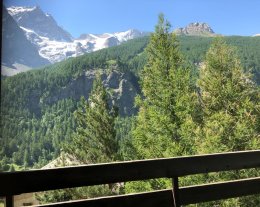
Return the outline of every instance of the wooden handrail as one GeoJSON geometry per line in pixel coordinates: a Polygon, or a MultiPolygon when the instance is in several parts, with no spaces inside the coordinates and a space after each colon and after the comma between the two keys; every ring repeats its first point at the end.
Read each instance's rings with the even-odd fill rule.
{"type": "Polygon", "coordinates": [[[23,193],[36,192],[48,190],[95,185],[102,184],[150,179],[159,178],[170,178],[202,173],[215,172],[221,171],[243,169],[260,167],[260,150],[255,150],[253,151],[249,151],[233,152],[181,157],[156,159],[121,162],[101,164],[85,165],[73,167],[65,167],[59,168],[12,172],[6,172],[0,173],[0,179],[1,183],[0,188],[0,196],[15,195],[23,193]]]}
{"type": "MultiPolygon", "coordinates": [[[[181,157],[143,160],[110,163],[87,165],[72,167],[66,167],[51,169],[47,169],[13,172],[4,172],[0,173],[0,196],[6,196],[8,201],[12,202],[12,196],[23,193],[36,192],[48,190],[104,184],[160,178],[173,178],[175,188],[171,193],[173,200],[173,205],[178,206],[189,203],[207,201],[207,199],[220,199],[219,196],[215,191],[221,189],[234,189],[231,194],[227,192],[220,196],[222,198],[226,198],[225,195],[229,197],[248,195],[255,193],[260,193],[259,178],[236,181],[225,183],[188,187],[178,187],[178,177],[202,173],[214,172],[252,168],[260,168],[260,150],[246,151],[222,153],[181,157]],[[188,195],[198,195],[204,192],[210,194],[203,199],[193,200],[188,195]],[[245,191],[237,190],[241,186],[250,186],[254,191],[245,191]],[[213,192],[212,196],[209,192],[213,192]]],[[[109,201],[115,201],[118,199],[115,198],[109,201]]],[[[167,197],[169,192],[164,195],[167,197]]],[[[136,198],[131,197],[133,201],[136,198]]],[[[146,198],[149,195],[145,194],[146,198]]]]}

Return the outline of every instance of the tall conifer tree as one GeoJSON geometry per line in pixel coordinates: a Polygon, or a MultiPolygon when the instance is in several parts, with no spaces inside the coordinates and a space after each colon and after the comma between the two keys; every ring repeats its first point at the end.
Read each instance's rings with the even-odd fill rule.
{"type": "Polygon", "coordinates": [[[205,63],[200,72],[200,77],[198,82],[201,89],[202,100],[204,109],[204,125],[201,140],[203,150],[207,152],[232,151],[251,149],[255,149],[260,147],[260,104],[259,106],[260,96],[259,89],[251,79],[249,74],[244,73],[240,62],[237,57],[235,50],[224,43],[222,39],[217,39],[207,53],[205,63]]]}
{"type": "MultiPolygon", "coordinates": [[[[201,97],[203,105],[204,121],[199,134],[201,143],[198,151],[201,153],[208,153],[228,151],[234,151],[254,149],[259,149],[260,145],[260,96],[259,89],[251,79],[250,75],[243,72],[242,67],[234,49],[224,43],[223,39],[216,39],[207,53],[205,62],[203,66],[200,70],[200,77],[198,82],[201,90],[201,97]]],[[[244,197],[220,201],[216,201],[204,206],[258,206],[260,201],[259,196],[244,197]]],[[[225,172],[207,177],[205,180],[228,180],[246,177],[259,176],[259,171],[252,169],[248,171],[236,172],[225,172]]]]}
{"type": "Polygon", "coordinates": [[[166,157],[193,153],[194,138],[193,134],[196,129],[194,121],[196,117],[195,115],[196,101],[197,99],[193,89],[190,69],[184,68],[182,58],[179,51],[178,42],[175,35],[170,32],[170,24],[161,13],[155,32],[151,36],[149,44],[146,49],[148,60],[141,77],[141,85],[144,98],[137,98],[137,104],[141,107],[137,119],[136,127],[133,131],[133,143],[136,148],[140,158],[145,158],[166,157]]]}
{"type": "Polygon", "coordinates": [[[108,95],[102,83],[100,75],[97,75],[95,82],[94,80],[93,88],[88,101],[86,101],[82,96],[80,108],[75,112],[75,116],[77,124],[76,132],[73,138],[73,143],[67,146],[67,151],[81,161],[87,163],[92,163],[109,162],[114,161],[119,159],[119,147],[118,140],[116,140],[115,120],[117,116],[117,111],[115,107],[110,110],[108,102],[108,95]]]}

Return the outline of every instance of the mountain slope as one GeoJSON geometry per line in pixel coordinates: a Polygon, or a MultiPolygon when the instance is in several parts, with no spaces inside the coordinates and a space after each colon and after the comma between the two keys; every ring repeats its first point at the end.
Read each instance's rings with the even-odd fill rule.
{"type": "Polygon", "coordinates": [[[3,6],[2,33],[2,69],[1,73],[4,75],[11,75],[33,67],[38,67],[49,64],[50,62],[39,55],[37,48],[29,41],[27,39],[22,29],[20,29],[18,25],[8,13],[6,9],[3,6]]]}
{"type": "MultiPolygon", "coordinates": [[[[36,162],[41,162],[50,160],[56,157],[60,154],[61,144],[65,141],[69,141],[73,135],[75,128],[75,121],[72,113],[76,109],[80,96],[88,97],[92,84],[95,73],[100,72],[102,76],[103,84],[107,89],[110,96],[110,104],[113,102],[118,105],[121,116],[128,116],[136,113],[137,109],[133,107],[134,99],[135,95],[140,93],[138,82],[138,75],[140,71],[146,63],[146,56],[144,50],[150,38],[148,37],[131,40],[118,46],[97,51],[51,65],[39,70],[34,70],[19,74],[15,76],[6,78],[2,80],[1,95],[1,132],[0,146],[4,146],[0,150],[0,156],[6,156],[4,160],[21,165],[27,165],[31,166],[36,162]]],[[[225,37],[226,43],[238,47],[238,52],[245,70],[254,69],[256,78],[260,76],[260,39],[255,37],[225,37]]],[[[204,60],[205,54],[214,38],[205,37],[183,36],[178,36],[180,43],[180,48],[187,60],[194,67],[196,71],[200,63],[204,60]]]]}
{"type": "MultiPolygon", "coordinates": [[[[82,78],[87,71],[100,70],[100,69],[109,71],[118,70],[123,73],[128,72],[132,72],[138,75],[145,64],[146,60],[144,49],[149,41],[149,37],[131,40],[118,46],[101,50],[78,57],[69,59],[53,65],[48,66],[41,70],[27,72],[14,77],[7,78],[3,81],[2,90],[4,91],[2,99],[2,106],[10,107],[14,107],[18,104],[21,109],[27,108],[32,113],[40,113],[42,104],[53,104],[55,101],[72,97],[78,100],[81,95],[87,96],[82,93],[81,87],[77,88],[73,88],[72,85],[82,78]],[[72,87],[72,94],[70,90],[67,94],[66,90],[72,87]]],[[[256,79],[259,80],[260,62],[260,39],[252,37],[226,37],[225,40],[230,44],[238,47],[238,52],[245,70],[253,70],[256,79]]],[[[180,46],[188,62],[196,67],[203,61],[205,54],[214,38],[201,37],[179,36],[180,46]]],[[[119,106],[124,108],[124,105],[119,106]]]]}
{"type": "Polygon", "coordinates": [[[37,47],[40,55],[44,58],[48,59],[52,63],[59,62],[70,57],[76,57],[81,55],[87,53],[99,50],[105,48],[119,45],[123,42],[139,37],[143,37],[149,33],[142,32],[132,29],[122,32],[111,33],[97,34],[82,34],[78,39],[73,39],[71,35],[66,31],[59,26],[50,14],[46,14],[38,7],[9,7],[8,10],[9,14],[15,19],[17,23],[26,35],[27,39],[37,47]]]}

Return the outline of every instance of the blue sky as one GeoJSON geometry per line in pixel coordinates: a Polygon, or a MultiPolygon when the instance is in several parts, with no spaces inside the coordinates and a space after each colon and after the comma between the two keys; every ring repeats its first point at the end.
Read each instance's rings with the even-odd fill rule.
{"type": "Polygon", "coordinates": [[[97,34],[107,32],[124,31],[131,28],[135,28],[144,31],[153,31],[159,13],[163,12],[172,25],[173,29],[179,27],[183,27],[192,22],[205,22],[209,24],[216,33],[227,35],[252,35],[260,32],[260,0],[4,0],[5,6],[33,6],[37,5],[41,7],[44,12],[49,13],[53,16],[59,25],[76,37],[83,33],[93,33],[97,34]]]}

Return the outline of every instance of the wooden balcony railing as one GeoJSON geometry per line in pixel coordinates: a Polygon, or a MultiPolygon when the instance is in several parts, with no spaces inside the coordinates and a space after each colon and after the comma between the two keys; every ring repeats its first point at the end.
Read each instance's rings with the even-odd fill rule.
{"type": "Polygon", "coordinates": [[[13,207],[13,196],[24,193],[45,191],[66,188],[78,187],[141,180],[160,178],[172,178],[173,188],[157,191],[115,196],[97,198],[41,205],[44,206],[53,206],[57,207],[70,206],[98,207],[96,206],[115,207],[119,206],[126,207],[131,206],[154,207],[177,207],[183,205],[210,201],[229,198],[256,194],[260,194],[260,177],[255,177],[225,182],[213,183],[201,185],[179,187],[178,178],[184,176],[204,173],[253,168],[259,170],[260,164],[260,150],[246,151],[180,157],[156,159],[132,161],[109,163],[57,168],[53,169],[36,170],[13,172],[4,172],[0,173],[0,197],[6,197],[6,207],[13,207]]]}

